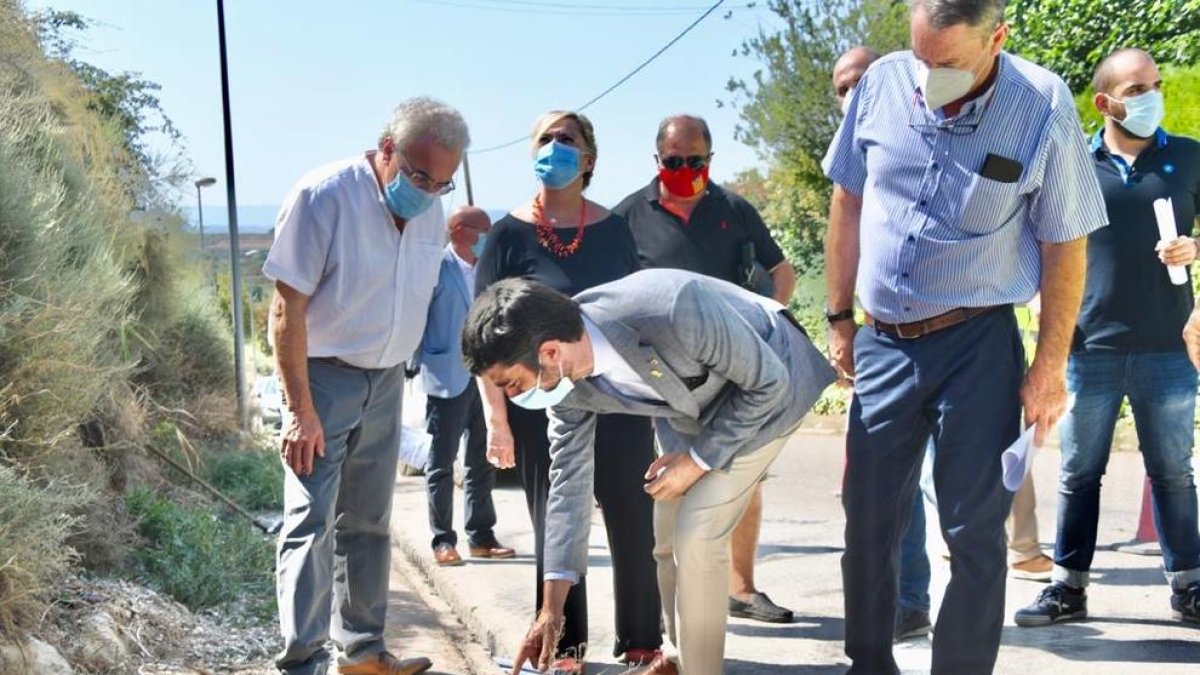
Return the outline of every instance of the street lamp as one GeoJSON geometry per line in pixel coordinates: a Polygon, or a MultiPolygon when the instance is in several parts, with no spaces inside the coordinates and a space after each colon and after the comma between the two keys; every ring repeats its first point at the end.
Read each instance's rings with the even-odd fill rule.
{"type": "Polygon", "coordinates": [[[202,255],[204,250],[204,230],[202,206],[201,188],[210,187],[216,183],[216,179],[211,177],[204,177],[195,181],[197,196],[199,227],[200,237],[200,248],[202,255]]]}

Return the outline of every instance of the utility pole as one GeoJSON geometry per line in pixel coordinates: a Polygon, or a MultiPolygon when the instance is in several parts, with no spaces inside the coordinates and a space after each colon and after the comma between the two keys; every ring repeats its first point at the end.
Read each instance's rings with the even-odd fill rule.
{"type": "Polygon", "coordinates": [[[224,8],[224,0],[217,0],[217,4],[224,140],[228,210],[231,271],[231,300],[234,343],[234,360],[237,412],[240,427],[244,429],[247,425],[246,381],[244,365],[244,337],[243,332],[240,266],[240,249],[239,245],[230,105],[224,8]]]}
{"type": "Polygon", "coordinates": [[[473,194],[469,162],[469,153],[464,151],[463,155],[462,162],[467,193],[467,202],[469,206],[474,206],[473,194]]]}

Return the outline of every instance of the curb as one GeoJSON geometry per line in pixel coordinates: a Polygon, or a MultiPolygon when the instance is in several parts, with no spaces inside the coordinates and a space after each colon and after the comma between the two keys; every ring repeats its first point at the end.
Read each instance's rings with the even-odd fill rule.
{"type": "Polygon", "coordinates": [[[437,566],[431,561],[429,549],[416,546],[393,527],[391,531],[393,547],[403,554],[410,565],[438,596],[447,604],[454,615],[470,634],[478,642],[493,656],[498,653],[499,639],[472,610],[470,604],[455,591],[450,583],[440,578],[437,573],[437,566]]]}

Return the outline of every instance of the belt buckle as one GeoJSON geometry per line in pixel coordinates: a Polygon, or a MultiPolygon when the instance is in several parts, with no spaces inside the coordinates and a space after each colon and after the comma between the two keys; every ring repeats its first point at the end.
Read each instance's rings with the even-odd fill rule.
{"type": "Polygon", "coordinates": [[[916,339],[922,336],[923,334],[920,330],[923,326],[924,322],[917,322],[916,327],[916,332],[912,333],[906,333],[905,324],[895,324],[896,334],[897,337],[908,340],[916,339]]]}

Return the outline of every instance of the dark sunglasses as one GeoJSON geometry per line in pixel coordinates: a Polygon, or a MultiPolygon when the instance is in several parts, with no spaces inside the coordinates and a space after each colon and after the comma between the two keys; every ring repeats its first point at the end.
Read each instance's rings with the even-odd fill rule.
{"type": "Polygon", "coordinates": [[[662,167],[668,170],[678,170],[685,165],[689,168],[695,170],[701,169],[707,165],[711,159],[712,155],[695,155],[684,157],[674,155],[670,156],[662,157],[659,160],[662,167]]]}

